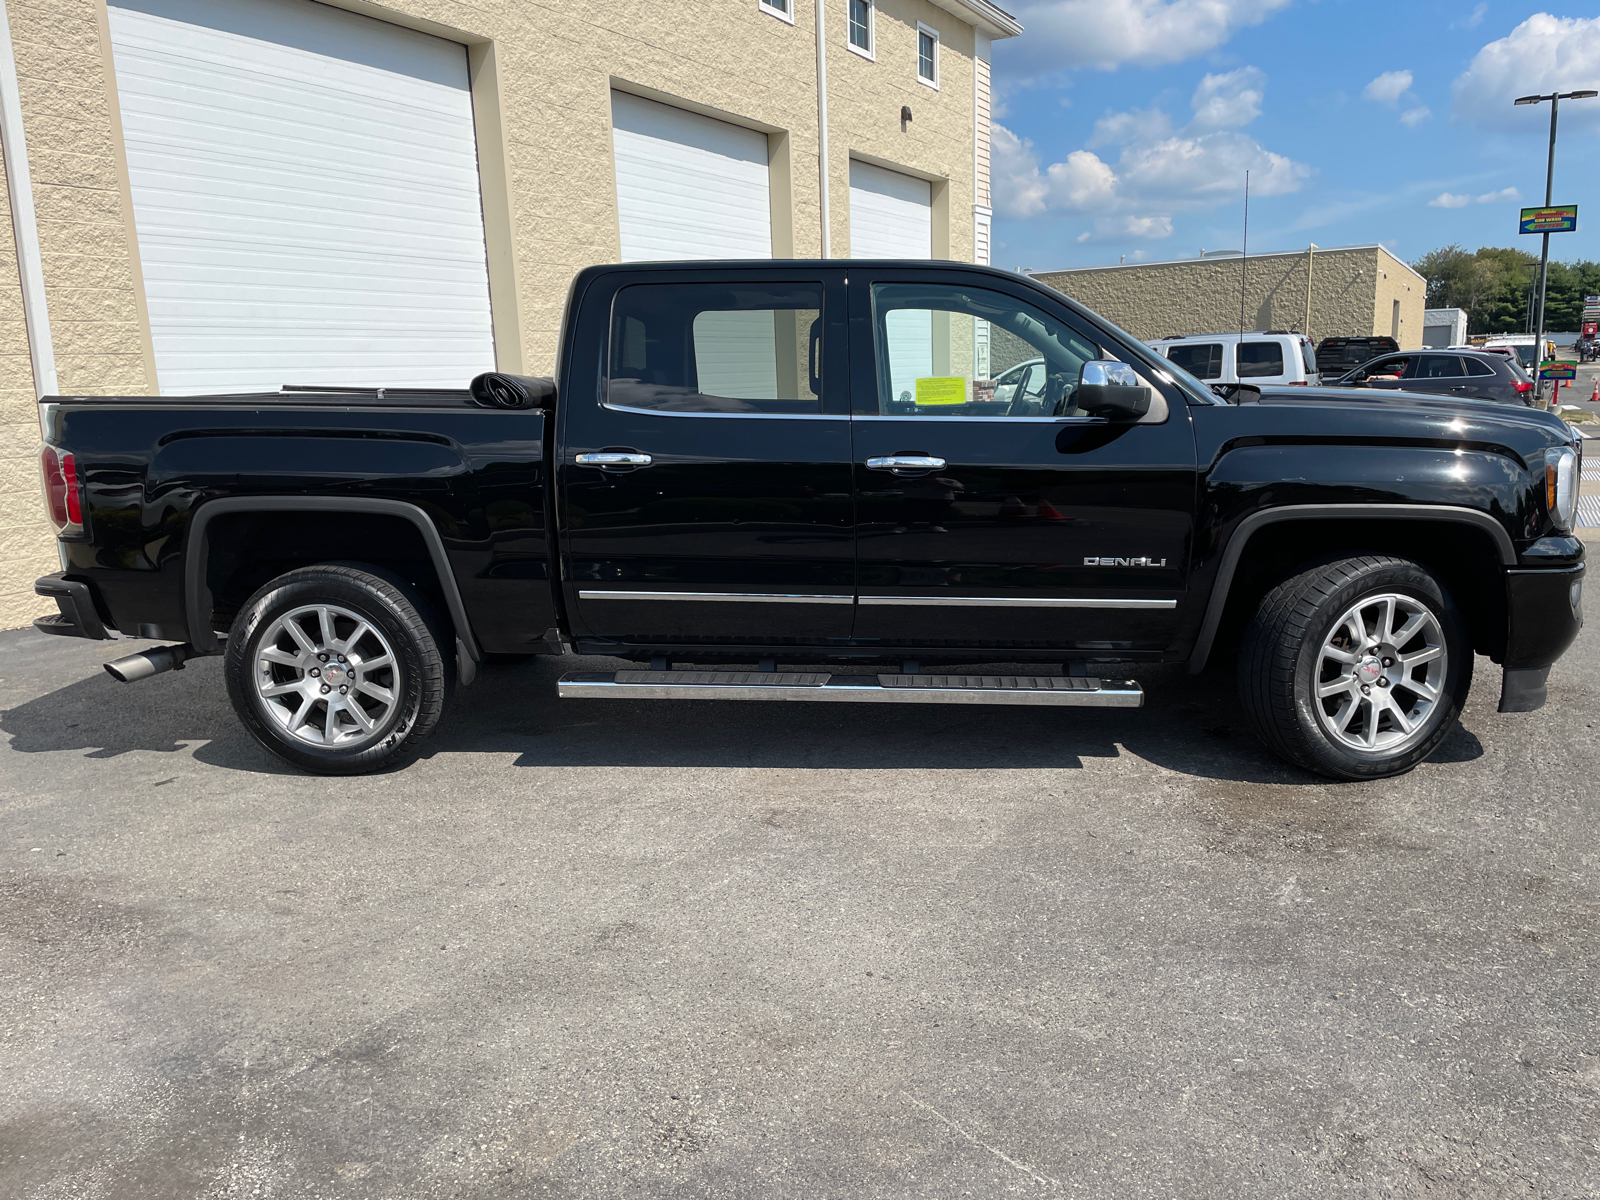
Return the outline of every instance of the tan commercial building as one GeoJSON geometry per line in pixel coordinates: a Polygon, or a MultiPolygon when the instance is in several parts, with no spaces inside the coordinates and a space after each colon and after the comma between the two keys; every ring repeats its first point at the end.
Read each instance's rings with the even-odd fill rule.
{"type": "Polygon", "coordinates": [[[31,594],[33,578],[59,568],[39,496],[36,395],[265,391],[287,384],[462,386],[481,369],[550,373],[566,287],[576,270],[596,262],[678,258],[880,256],[989,260],[989,46],[1022,28],[990,0],[824,0],[820,23],[813,0],[542,0],[332,0],[9,0],[0,52],[0,110],[13,238],[0,250],[0,628],[19,626],[48,608],[31,594]]]}
{"type": "Polygon", "coordinates": [[[1281,330],[1305,333],[1315,341],[1331,336],[1392,336],[1403,350],[1421,348],[1427,281],[1382,246],[1369,245],[1239,257],[1234,255],[1050,272],[1032,272],[1032,277],[1066,294],[1142,339],[1235,331],[1244,330],[1281,330]]]}

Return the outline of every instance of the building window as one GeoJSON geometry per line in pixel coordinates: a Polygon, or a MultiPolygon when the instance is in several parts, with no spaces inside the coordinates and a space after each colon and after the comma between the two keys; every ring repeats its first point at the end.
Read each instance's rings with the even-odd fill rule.
{"type": "Polygon", "coordinates": [[[918,28],[918,80],[936,89],[939,85],[939,47],[940,39],[937,31],[919,23],[918,28]]]}
{"type": "Polygon", "coordinates": [[[758,0],[758,6],[761,11],[782,19],[792,25],[794,21],[793,8],[795,0],[758,0]]]}
{"type": "Polygon", "coordinates": [[[873,0],[849,0],[848,27],[848,45],[850,49],[870,59],[875,59],[874,38],[874,25],[875,5],[873,0]]]}

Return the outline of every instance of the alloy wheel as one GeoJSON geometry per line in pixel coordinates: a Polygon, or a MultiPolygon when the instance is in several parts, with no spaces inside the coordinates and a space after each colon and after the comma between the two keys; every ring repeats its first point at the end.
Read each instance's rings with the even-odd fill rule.
{"type": "Polygon", "coordinates": [[[320,603],[296,608],[274,619],[261,638],[255,657],[256,696],[264,712],[289,736],[311,745],[330,747],[362,741],[386,726],[401,693],[400,667],[391,645],[371,621],[350,609],[320,603]]]}

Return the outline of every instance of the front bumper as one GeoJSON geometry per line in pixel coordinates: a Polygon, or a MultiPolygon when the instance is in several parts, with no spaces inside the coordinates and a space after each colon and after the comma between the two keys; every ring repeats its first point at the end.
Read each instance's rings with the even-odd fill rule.
{"type": "Polygon", "coordinates": [[[1499,712],[1535,711],[1545,703],[1548,671],[1576,638],[1583,625],[1582,594],[1586,563],[1563,569],[1509,571],[1507,577],[1507,642],[1502,664],[1504,671],[1499,712]]]}
{"type": "Polygon", "coordinates": [[[113,636],[108,633],[97,611],[90,585],[84,582],[66,579],[63,573],[55,573],[36,580],[34,589],[36,594],[54,599],[58,608],[58,615],[37,618],[33,624],[38,631],[54,635],[85,638],[95,640],[110,640],[113,636]]]}

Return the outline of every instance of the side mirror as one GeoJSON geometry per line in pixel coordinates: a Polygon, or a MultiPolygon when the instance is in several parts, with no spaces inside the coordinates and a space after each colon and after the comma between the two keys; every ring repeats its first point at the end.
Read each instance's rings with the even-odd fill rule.
{"type": "Polygon", "coordinates": [[[1140,385],[1133,367],[1115,360],[1090,360],[1081,368],[1075,402],[1076,406],[1091,415],[1106,417],[1113,420],[1137,420],[1150,410],[1152,399],[1151,387],[1140,385]]]}

